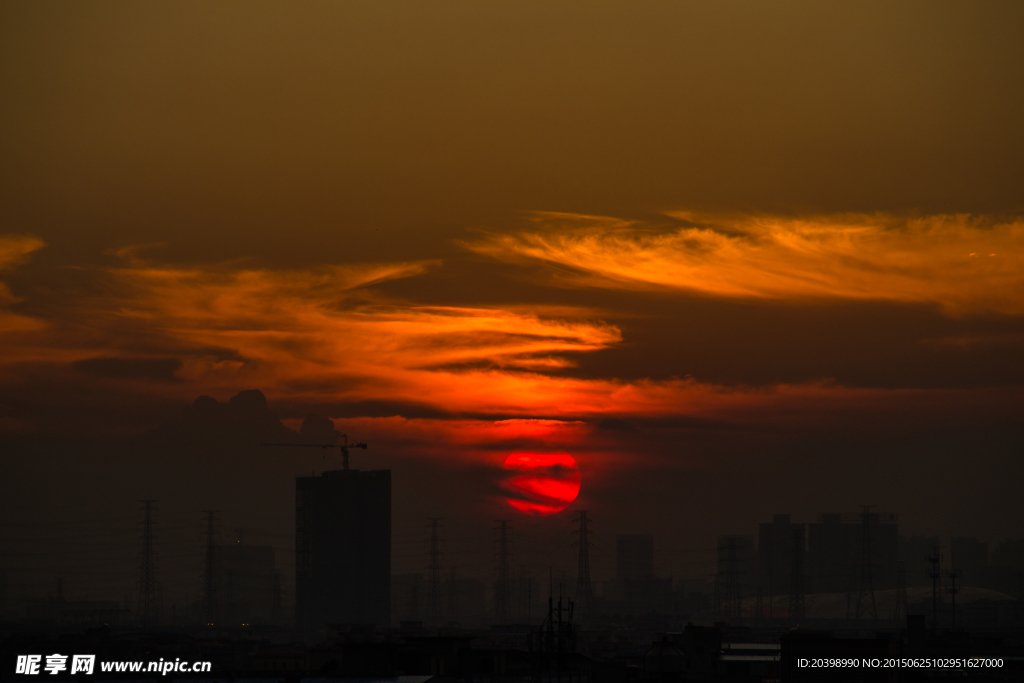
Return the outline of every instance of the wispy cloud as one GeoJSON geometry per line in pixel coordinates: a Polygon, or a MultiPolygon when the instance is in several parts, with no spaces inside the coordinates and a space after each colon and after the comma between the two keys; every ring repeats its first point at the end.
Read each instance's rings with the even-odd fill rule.
{"type": "MultiPolygon", "coordinates": [[[[28,259],[30,254],[46,246],[44,241],[36,237],[21,235],[0,235],[0,272],[24,264],[28,259]]],[[[0,329],[11,331],[21,331],[38,329],[41,325],[40,321],[13,312],[8,309],[22,300],[15,296],[6,283],[0,281],[0,329]]]]}
{"type": "MultiPolygon", "coordinates": [[[[259,387],[273,399],[294,405],[389,405],[395,414],[447,416],[457,432],[473,438],[462,450],[486,453],[489,443],[502,447],[577,440],[603,419],[742,421],[776,424],[822,421],[826,410],[853,413],[876,410],[879,403],[916,405],[953,400],[939,392],[848,388],[826,381],[757,387],[714,385],[687,378],[631,380],[575,377],[564,371],[578,356],[614,346],[623,338],[618,328],[594,317],[594,309],[568,307],[431,306],[384,298],[372,285],[390,279],[420,276],[437,264],[426,262],[328,267],[285,271],[219,266],[172,267],[147,262],[130,253],[124,267],[80,271],[89,286],[56,297],[40,327],[0,331],[0,384],[38,386],[38,379],[126,395],[187,401],[202,393],[228,397],[244,387],[259,387]]],[[[423,430],[442,429],[435,424],[403,422],[388,426],[412,439],[423,430]]]]}
{"type": "Polygon", "coordinates": [[[473,251],[504,260],[535,260],[569,268],[581,274],[572,281],[587,286],[672,288],[716,296],[785,299],[837,298],[938,304],[949,314],[996,313],[1016,315],[1024,313],[1024,220],[1002,221],[987,217],[941,215],[907,218],[882,214],[855,214],[795,218],[765,215],[720,215],[677,212],[668,214],[679,223],[666,227],[607,217],[544,213],[533,214],[536,229],[510,234],[498,234],[464,245],[473,251]]]}
{"type": "MultiPolygon", "coordinates": [[[[70,371],[127,358],[133,368],[145,360],[178,359],[173,375],[186,391],[233,392],[241,385],[260,387],[278,396],[313,401],[373,401],[425,406],[451,412],[524,414],[540,410],[558,399],[548,393],[546,370],[572,365],[572,355],[604,348],[621,340],[616,327],[586,318],[586,309],[558,308],[558,318],[520,308],[430,306],[380,299],[368,286],[385,280],[420,275],[435,264],[427,262],[336,267],[286,271],[233,269],[228,267],[164,267],[133,259],[126,266],[90,272],[96,290],[67,297],[49,328],[28,336],[6,337],[3,365],[6,377],[38,364],[67,365],[70,371]]],[[[145,376],[106,376],[116,381],[135,381],[141,391],[176,391],[145,376]]]]}

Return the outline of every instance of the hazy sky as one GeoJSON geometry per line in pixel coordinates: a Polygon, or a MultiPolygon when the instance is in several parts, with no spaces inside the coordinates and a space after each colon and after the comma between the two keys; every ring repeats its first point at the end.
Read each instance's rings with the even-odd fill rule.
{"type": "MultiPolygon", "coordinates": [[[[748,531],[775,511],[804,520],[870,503],[900,513],[904,532],[1022,537],[1024,465],[1024,6],[1017,2],[414,3],[362,3],[4,3],[0,8],[0,419],[4,527],[28,537],[71,516],[125,519],[142,497],[157,497],[187,521],[207,507],[226,508],[225,526],[264,525],[283,538],[290,532],[292,476],[326,464],[299,455],[258,456],[244,446],[260,431],[234,426],[222,452],[189,431],[181,410],[202,394],[224,402],[244,389],[260,389],[269,401],[268,419],[296,428],[310,411],[372,445],[361,465],[395,469],[397,568],[417,569],[422,518],[444,513],[451,533],[506,515],[551,540],[568,528],[565,516],[539,523],[503,505],[494,482],[501,462],[515,448],[571,452],[581,464],[582,494],[610,554],[614,532],[658,530],[659,572],[680,576],[704,572],[687,548],[707,548],[716,533],[748,531]],[[206,483],[184,498],[164,479],[170,473],[206,483]],[[246,486],[274,488],[274,504],[261,505],[246,486]]],[[[30,567],[29,556],[7,548],[7,564],[30,567]]],[[[485,541],[477,569],[485,576],[492,548],[485,541]]]]}

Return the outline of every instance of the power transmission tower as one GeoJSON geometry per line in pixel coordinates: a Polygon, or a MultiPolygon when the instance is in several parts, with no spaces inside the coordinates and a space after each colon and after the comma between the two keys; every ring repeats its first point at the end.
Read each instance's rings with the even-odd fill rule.
{"type": "Polygon", "coordinates": [[[953,569],[947,572],[947,575],[950,579],[951,584],[949,589],[948,589],[951,595],[951,605],[952,627],[955,631],[956,625],[956,617],[955,596],[960,590],[956,584],[957,580],[962,577],[962,571],[953,569]]]}
{"type": "Polygon", "coordinates": [[[216,548],[215,544],[216,532],[215,526],[217,510],[208,510],[204,512],[206,544],[204,580],[203,609],[203,623],[208,626],[214,626],[219,621],[218,608],[216,561],[216,548]]]}
{"type": "Polygon", "coordinates": [[[441,518],[430,518],[430,526],[431,530],[430,539],[428,577],[429,609],[428,619],[431,625],[439,625],[441,621],[441,598],[440,553],[439,523],[441,518]]]}
{"type": "Polygon", "coordinates": [[[574,520],[578,526],[574,533],[578,535],[577,544],[579,548],[577,582],[575,603],[581,612],[585,613],[590,607],[593,600],[593,589],[590,575],[589,548],[590,543],[589,538],[590,530],[588,524],[588,510],[579,510],[574,520]]]}
{"type": "Polygon", "coordinates": [[[859,588],[856,604],[856,621],[860,621],[862,613],[867,611],[869,606],[865,604],[866,598],[870,597],[870,613],[874,621],[877,622],[877,607],[873,588],[871,542],[871,519],[870,506],[865,505],[861,514],[861,546],[859,588]]]}
{"type": "Polygon", "coordinates": [[[511,555],[511,543],[512,529],[510,525],[510,520],[499,520],[497,529],[499,537],[498,576],[495,588],[495,615],[498,623],[506,623],[510,616],[510,585],[509,566],[511,555]]]}
{"type": "Polygon", "coordinates": [[[153,500],[142,500],[142,544],[140,556],[140,576],[138,606],[137,610],[139,623],[144,627],[151,627],[157,623],[159,608],[159,591],[156,579],[156,553],[153,541],[153,535],[155,523],[155,509],[153,500]]]}
{"type": "Polygon", "coordinates": [[[791,566],[789,618],[803,618],[805,611],[804,569],[803,565],[804,555],[804,537],[802,525],[795,525],[793,529],[791,566]]]}
{"type": "Polygon", "coordinates": [[[932,554],[927,558],[929,563],[932,565],[932,569],[928,572],[928,576],[933,579],[933,589],[932,593],[933,601],[933,631],[937,632],[938,612],[939,580],[941,576],[941,572],[940,568],[942,557],[937,546],[932,554]]]}

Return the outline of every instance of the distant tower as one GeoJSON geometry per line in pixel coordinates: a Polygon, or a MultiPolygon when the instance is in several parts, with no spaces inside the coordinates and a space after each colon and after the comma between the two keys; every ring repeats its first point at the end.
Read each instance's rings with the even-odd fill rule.
{"type": "Polygon", "coordinates": [[[593,591],[590,574],[589,553],[589,531],[587,510],[579,510],[574,521],[579,525],[575,533],[579,536],[577,544],[579,548],[577,581],[575,603],[577,607],[582,613],[586,613],[591,605],[593,598],[593,591]]]}
{"type": "Polygon", "coordinates": [[[497,529],[499,538],[498,577],[495,586],[495,615],[498,623],[506,623],[510,617],[510,586],[509,565],[511,554],[511,543],[512,529],[510,525],[510,520],[499,520],[497,529]]]}
{"type": "Polygon", "coordinates": [[[217,555],[215,547],[217,510],[207,510],[203,512],[206,525],[204,533],[206,537],[203,602],[203,623],[208,626],[213,626],[219,622],[218,606],[216,563],[217,555]]]}
{"type": "Polygon", "coordinates": [[[933,582],[933,588],[932,592],[933,602],[933,630],[937,631],[938,613],[939,580],[941,576],[941,572],[940,568],[942,557],[937,546],[931,555],[927,558],[932,567],[928,574],[933,582]]]}
{"type": "Polygon", "coordinates": [[[870,612],[874,621],[877,622],[877,609],[873,587],[872,571],[871,530],[872,515],[870,511],[871,506],[864,506],[861,515],[861,549],[860,558],[859,589],[856,604],[856,620],[860,621],[862,613],[869,610],[866,600],[870,598],[870,612]]]}
{"type": "Polygon", "coordinates": [[[795,525],[793,529],[790,588],[789,618],[802,619],[805,615],[804,560],[804,525],[795,525]]]}
{"type": "Polygon", "coordinates": [[[441,518],[430,518],[430,526],[431,530],[430,537],[428,579],[429,605],[429,623],[437,626],[441,621],[441,584],[439,523],[441,518]]]}
{"type": "Polygon", "coordinates": [[[153,534],[155,523],[155,509],[153,500],[142,500],[142,545],[140,555],[140,577],[137,615],[140,624],[144,627],[151,627],[157,623],[159,607],[159,591],[156,579],[156,571],[155,548],[153,542],[153,534]]]}

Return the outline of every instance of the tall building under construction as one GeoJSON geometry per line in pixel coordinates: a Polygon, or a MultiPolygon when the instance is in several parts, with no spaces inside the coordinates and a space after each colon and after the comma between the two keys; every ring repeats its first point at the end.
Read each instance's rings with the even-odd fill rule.
{"type": "Polygon", "coordinates": [[[327,624],[365,624],[388,625],[390,621],[391,584],[391,474],[390,470],[364,471],[346,470],[325,471],[321,476],[296,478],[296,623],[300,629],[321,629],[327,624]]]}

